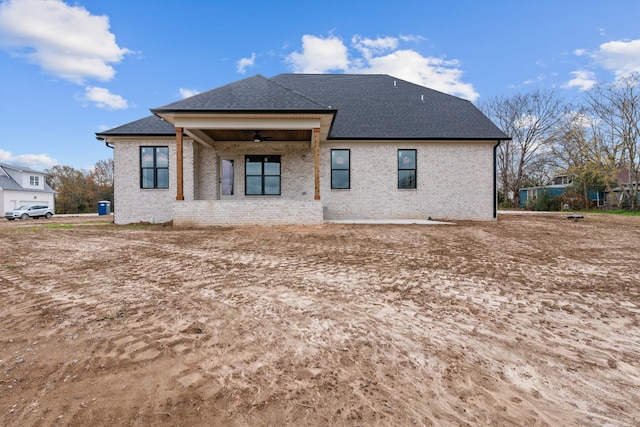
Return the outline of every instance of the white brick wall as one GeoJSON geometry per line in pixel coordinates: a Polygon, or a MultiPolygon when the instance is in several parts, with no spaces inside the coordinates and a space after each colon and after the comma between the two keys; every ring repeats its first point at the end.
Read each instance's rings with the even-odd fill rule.
{"type": "Polygon", "coordinates": [[[334,143],[323,143],[322,158],[321,198],[325,207],[326,219],[378,219],[423,218],[493,220],[493,149],[495,142],[460,143],[456,142],[436,143],[397,142],[392,144],[385,142],[334,143]],[[351,190],[331,190],[330,185],[330,150],[351,148],[351,190]],[[397,188],[397,149],[417,149],[417,188],[409,190],[397,188]]]}
{"type": "Polygon", "coordinates": [[[323,222],[323,211],[321,202],[315,201],[284,200],[280,198],[272,198],[234,200],[210,200],[196,201],[191,203],[175,202],[173,214],[173,224],[179,226],[237,225],[249,225],[262,224],[275,225],[298,224],[302,225],[313,224],[319,224],[323,222]]]}
{"type": "Polygon", "coordinates": [[[150,140],[120,141],[114,142],[114,200],[113,207],[115,224],[121,224],[143,222],[153,222],[158,223],[170,221],[172,217],[172,208],[176,195],[175,191],[176,185],[175,162],[175,137],[156,140],[150,140]],[[140,189],[140,149],[142,145],[155,146],[169,146],[170,175],[169,189],[140,189]]]}
{"type": "Polygon", "coordinates": [[[177,224],[254,224],[259,216],[267,223],[317,223],[324,213],[324,219],[384,219],[415,218],[493,220],[493,148],[496,142],[344,142],[325,142],[321,144],[321,204],[314,200],[314,175],[313,152],[310,143],[220,143],[214,148],[206,147],[187,139],[184,143],[184,202],[176,202],[175,139],[169,138],[162,140],[115,141],[114,145],[115,179],[114,221],[119,224],[144,221],[161,222],[172,220],[177,224]],[[244,158],[246,154],[276,154],[281,156],[281,197],[244,196],[244,158]],[[166,190],[140,190],[139,145],[168,145],[170,149],[170,188],[166,190]],[[351,149],[351,189],[333,191],[330,186],[330,149],[351,149]],[[397,189],[397,149],[417,149],[417,188],[410,190],[397,189]],[[235,158],[235,195],[233,199],[218,201],[218,169],[220,156],[235,158]]]}

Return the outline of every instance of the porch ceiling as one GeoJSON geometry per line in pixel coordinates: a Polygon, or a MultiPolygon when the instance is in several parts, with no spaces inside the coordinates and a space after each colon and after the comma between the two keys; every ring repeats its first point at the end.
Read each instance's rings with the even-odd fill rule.
{"type": "Polygon", "coordinates": [[[311,141],[312,135],[312,131],[303,129],[289,130],[269,129],[265,130],[259,129],[250,130],[242,129],[203,129],[202,132],[206,134],[212,141],[227,141],[252,142],[256,131],[259,131],[261,136],[265,140],[262,142],[267,142],[272,141],[276,142],[285,141],[296,141],[307,142],[311,141]]]}

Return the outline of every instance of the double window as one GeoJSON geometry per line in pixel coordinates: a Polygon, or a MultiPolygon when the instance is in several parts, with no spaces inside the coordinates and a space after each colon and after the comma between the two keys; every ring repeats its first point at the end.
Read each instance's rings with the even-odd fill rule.
{"type": "Polygon", "coordinates": [[[169,188],[169,150],[167,146],[153,147],[140,147],[140,164],[141,168],[140,183],[141,188],[146,189],[165,189],[169,188]]]}
{"type": "Polygon", "coordinates": [[[39,177],[37,176],[30,176],[30,186],[37,187],[39,186],[39,177]]]}
{"type": "Polygon", "coordinates": [[[416,149],[400,149],[398,152],[398,189],[413,189],[417,188],[417,180],[416,174],[417,168],[416,149]]]}
{"type": "Polygon", "coordinates": [[[331,189],[350,189],[350,149],[331,149],[331,189]]]}
{"type": "Polygon", "coordinates": [[[247,155],[245,158],[245,195],[281,195],[281,167],[279,155],[247,155]]]}

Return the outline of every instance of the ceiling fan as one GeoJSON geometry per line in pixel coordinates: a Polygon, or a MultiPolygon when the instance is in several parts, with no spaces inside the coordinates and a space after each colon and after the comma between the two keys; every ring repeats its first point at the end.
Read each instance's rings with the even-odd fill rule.
{"type": "Polygon", "coordinates": [[[262,136],[260,132],[261,131],[255,131],[255,133],[253,137],[253,141],[256,142],[261,142],[272,139],[272,137],[268,136],[262,136]]]}

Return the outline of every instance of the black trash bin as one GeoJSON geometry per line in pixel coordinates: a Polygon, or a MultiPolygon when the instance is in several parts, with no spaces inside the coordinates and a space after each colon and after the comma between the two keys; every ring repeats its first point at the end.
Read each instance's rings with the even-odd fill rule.
{"type": "Polygon", "coordinates": [[[99,201],[98,204],[98,214],[101,215],[110,215],[111,202],[109,201],[99,201]]]}

